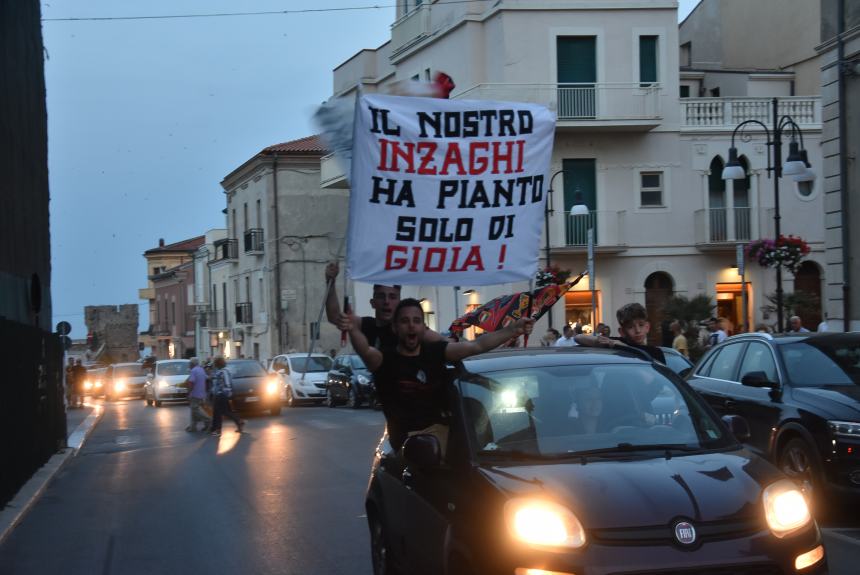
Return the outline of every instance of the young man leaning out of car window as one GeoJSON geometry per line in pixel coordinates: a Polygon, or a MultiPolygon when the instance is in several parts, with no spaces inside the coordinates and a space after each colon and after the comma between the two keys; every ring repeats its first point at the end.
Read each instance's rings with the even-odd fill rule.
{"type": "Polygon", "coordinates": [[[445,376],[445,365],[492,349],[519,335],[530,334],[534,324],[534,319],[523,318],[502,329],[484,335],[478,340],[453,343],[446,341],[426,341],[425,336],[427,328],[424,322],[424,313],[418,300],[410,298],[400,301],[393,313],[392,324],[396,339],[395,345],[378,349],[371,346],[362,332],[358,318],[351,314],[342,314],[338,328],[348,332],[353,346],[373,374],[377,393],[381,399],[391,445],[399,452],[407,437],[416,434],[432,434],[438,438],[444,458],[448,433],[447,416],[449,412],[445,376]]]}

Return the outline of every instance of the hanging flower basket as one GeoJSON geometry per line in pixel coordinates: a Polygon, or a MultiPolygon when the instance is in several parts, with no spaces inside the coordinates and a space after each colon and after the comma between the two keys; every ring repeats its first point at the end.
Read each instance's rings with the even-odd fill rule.
{"type": "Polygon", "coordinates": [[[797,272],[804,257],[810,253],[810,247],[801,237],[780,235],[776,240],[770,239],[763,239],[754,241],[748,244],[745,249],[748,258],[757,261],[762,267],[773,267],[782,266],[793,273],[797,272]]]}
{"type": "Polygon", "coordinates": [[[543,287],[548,285],[561,284],[567,281],[571,274],[570,270],[563,270],[558,267],[553,265],[542,268],[537,271],[535,278],[535,282],[538,287],[543,287]]]}

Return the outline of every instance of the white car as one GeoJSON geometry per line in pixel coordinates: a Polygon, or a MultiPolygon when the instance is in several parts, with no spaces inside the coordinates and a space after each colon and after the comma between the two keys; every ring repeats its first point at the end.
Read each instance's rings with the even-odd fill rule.
{"type": "Polygon", "coordinates": [[[280,374],[284,384],[287,405],[294,408],[298,403],[312,402],[322,403],[326,397],[326,386],[328,373],[332,366],[332,360],[328,355],[317,353],[293,353],[275,356],[271,361],[269,367],[269,372],[280,374]]]}
{"type": "Polygon", "coordinates": [[[165,402],[188,402],[188,390],[186,382],[190,373],[190,360],[162,360],[155,363],[154,371],[150,374],[144,386],[144,397],[146,405],[160,407],[165,402]]]}

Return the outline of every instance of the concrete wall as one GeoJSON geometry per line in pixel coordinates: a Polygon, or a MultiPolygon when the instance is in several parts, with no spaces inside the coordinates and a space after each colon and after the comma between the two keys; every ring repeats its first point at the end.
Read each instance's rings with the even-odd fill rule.
{"type": "Polygon", "coordinates": [[[124,304],[117,306],[112,305],[84,306],[85,322],[88,332],[93,334],[99,347],[104,344],[105,348],[99,360],[110,363],[118,362],[135,361],[139,358],[137,334],[138,324],[138,304],[124,304]]]}
{"type": "Polygon", "coordinates": [[[41,28],[39,2],[32,1],[4,2],[0,6],[0,118],[0,171],[4,179],[0,217],[0,317],[52,331],[51,279],[47,150],[47,123],[41,28]]]}

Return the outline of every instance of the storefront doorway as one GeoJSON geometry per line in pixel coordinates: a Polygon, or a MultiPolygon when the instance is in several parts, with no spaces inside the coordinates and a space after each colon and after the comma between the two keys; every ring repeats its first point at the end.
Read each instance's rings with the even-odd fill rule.
{"type": "MultiPolygon", "coordinates": [[[[565,294],[565,324],[574,326],[578,325],[582,326],[585,333],[590,333],[594,324],[591,316],[592,308],[592,298],[591,291],[570,291],[565,294]]],[[[601,294],[599,290],[595,290],[595,297],[596,317],[594,321],[601,322],[600,315],[600,300],[601,294]]]]}
{"type": "Polygon", "coordinates": [[[727,323],[723,326],[729,336],[744,331],[750,331],[745,326],[749,326],[749,309],[751,308],[752,296],[751,283],[746,281],[747,299],[746,321],[744,318],[743,299],[743,287],[740,281],[735,283],[716,283],[716,294],[717,306],[716,315],[726,319],[727,323]]]}

